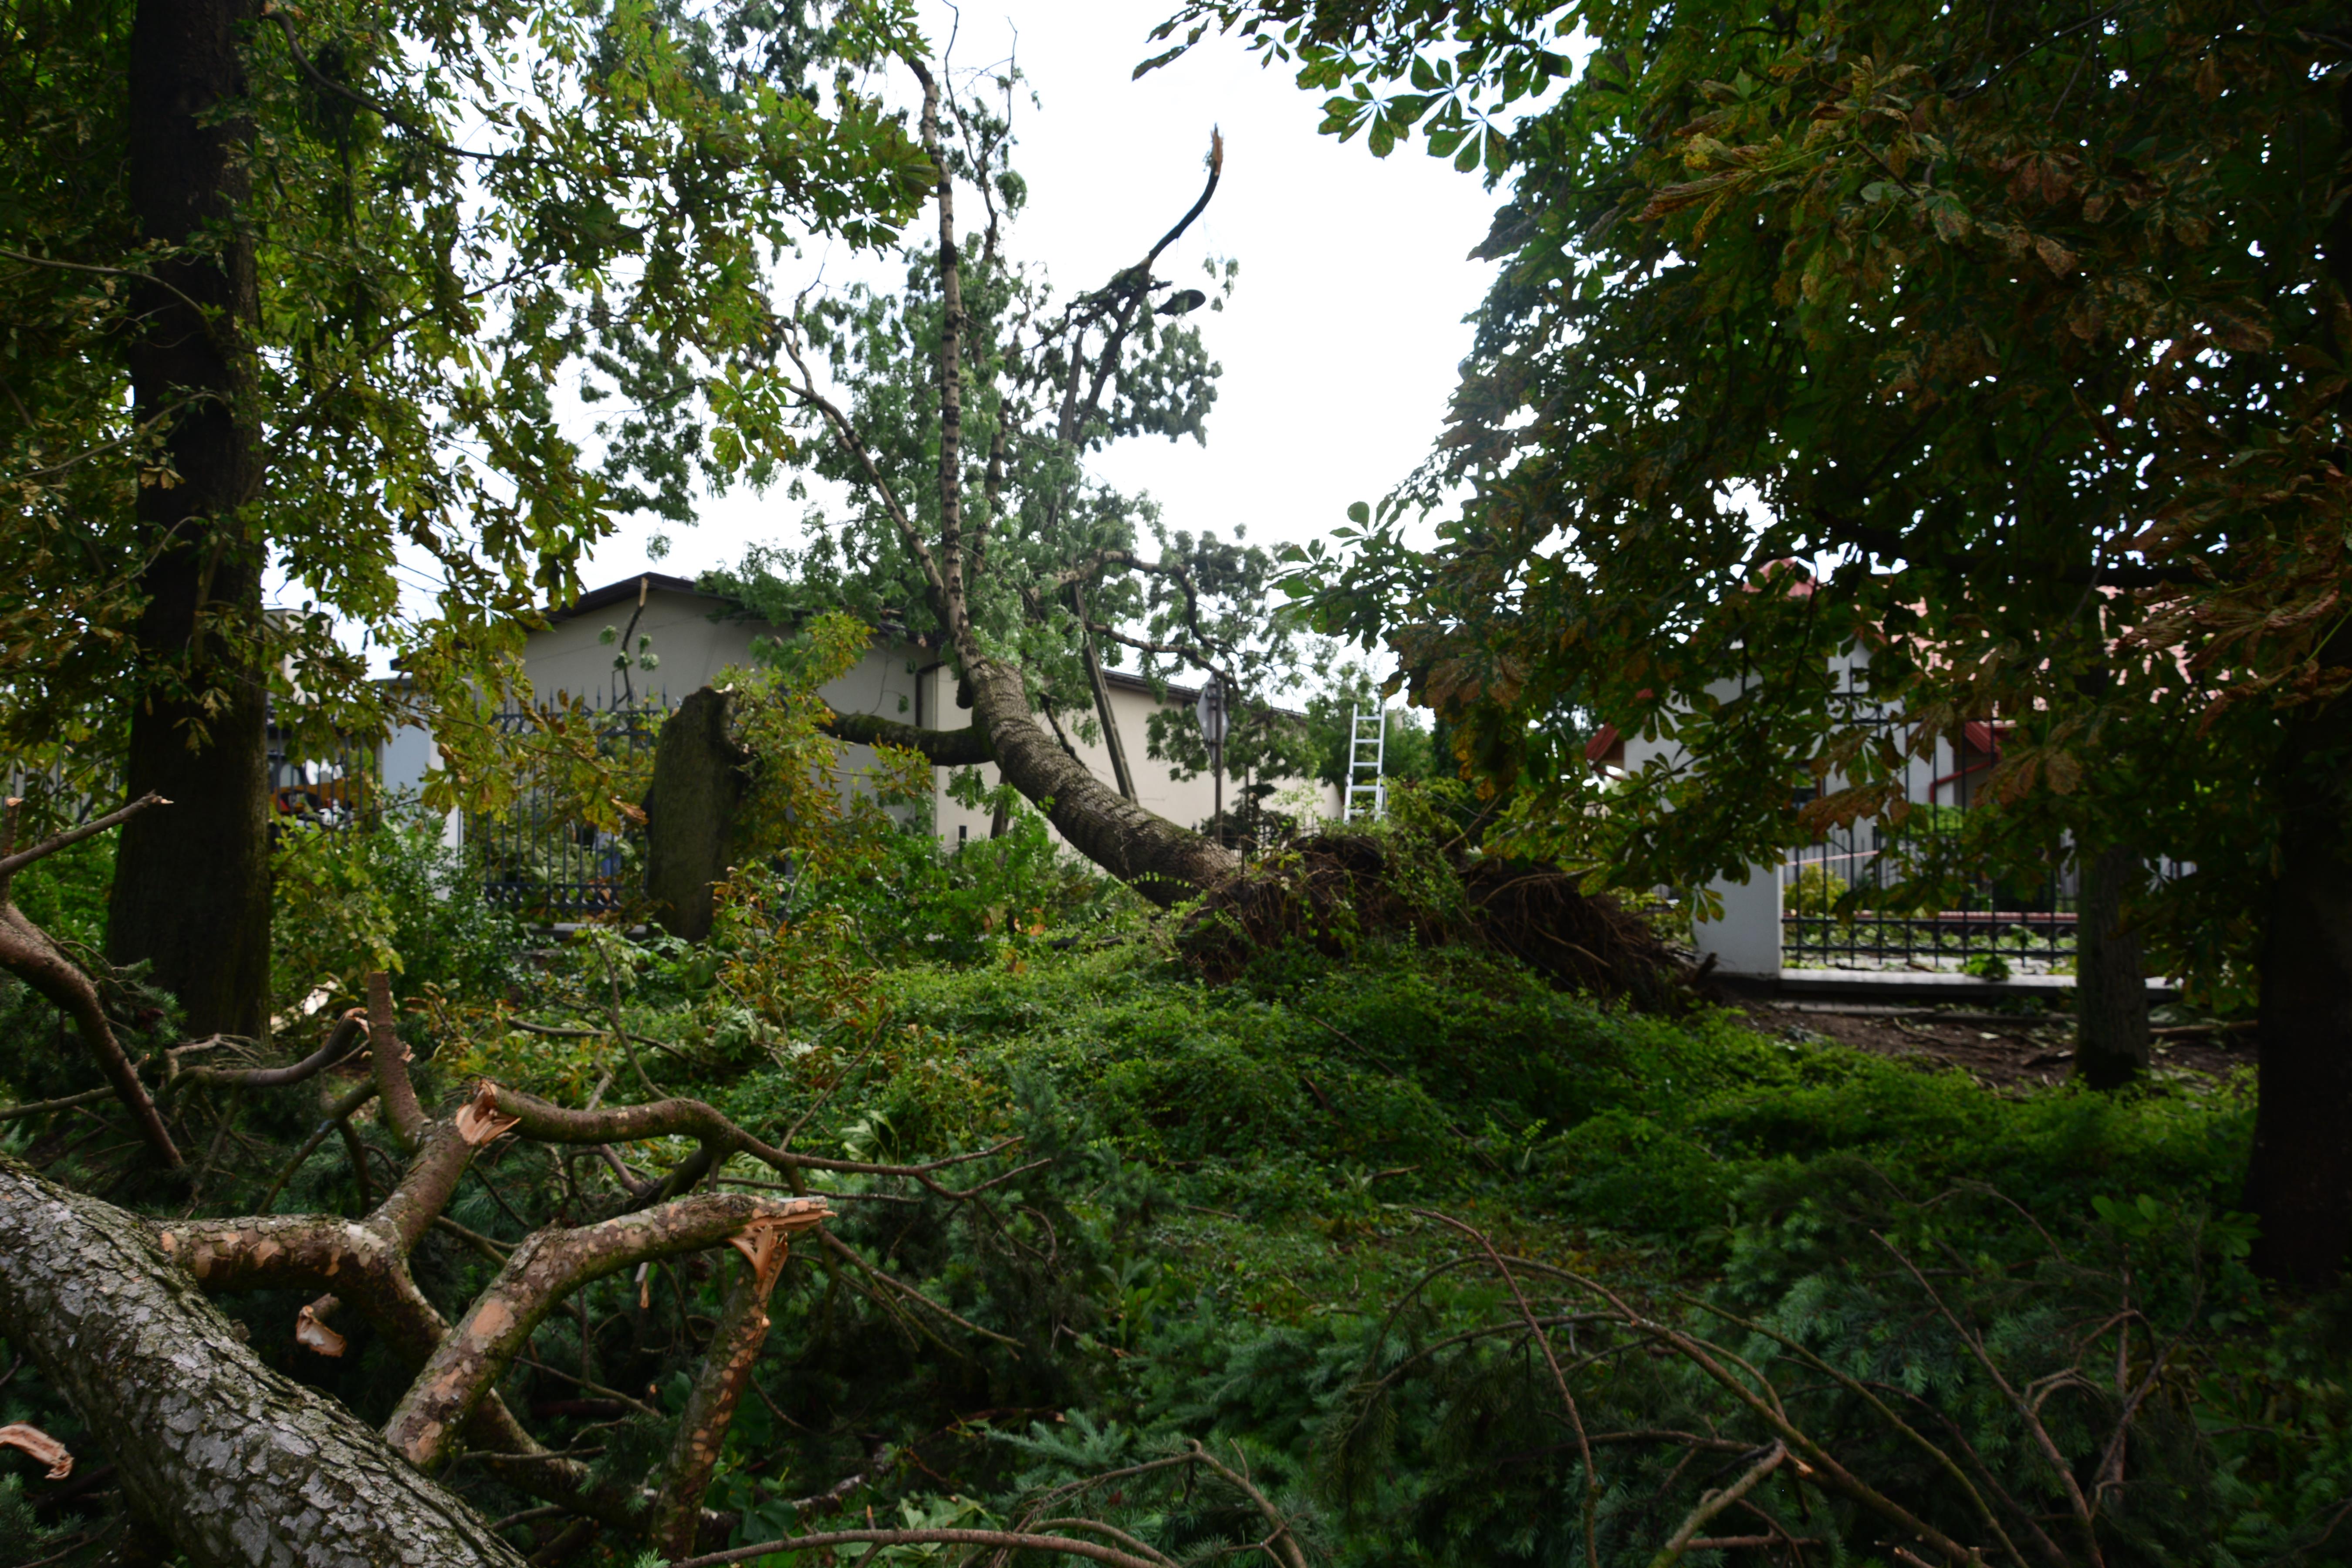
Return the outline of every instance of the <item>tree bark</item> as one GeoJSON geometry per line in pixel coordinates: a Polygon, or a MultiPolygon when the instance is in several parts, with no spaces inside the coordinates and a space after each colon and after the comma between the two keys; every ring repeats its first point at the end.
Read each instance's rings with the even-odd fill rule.
{"type": "Polygon", "coordinates": [[[643,805],[647,817],[646,889],[655,921],[674,936],[697,942],[708,939],[716,918],[714,886],[726,879],[737,857],[736,821],[749,785],[751,755],[729,735],[731,698],[707,686],[690,694],[662,726],[656,752],[652,782],[643,805]]]}
{"type": "Polygon", "coordinates": [[[701,1250],[725,1243],[759,1219],[808,1226],[826,1216],[821,1202],[729,1194],[682,1199],[651,1210],[572,1229],[536,1231],[519,1246],[491,1286],[477,1298],[457,1327],[442,1340],[387,1423],[386,1435],[395,1450],[421,1468],[436,1464],[539,1322],[573,1290],[636,1262],[701,1250]]]}
{"type": "Polygon", "coordinates": [[[1041,806],[1049,821],[1078,852],[1162,907],[1198,894],[1239,868],[1238,857],[1211,840],[1124,798],[1055,742],[1035,721],[1019,668],[984,655],[967,621],[957,627],[959,647],[973,688],[975,720],[993,736],[1002,776],[1026,798],[1041,806]]]}
{"type": "Polygon", "coordinates": [[[1117,791],[1123,799],[1134,804],[1139,799],[1129,767],[1096,640],[1088,628],[1083,585],[1073,583],[1071,590],[1073,608],[1079,625],[1081,647],[1117,791]]]}
{"type": "Polygon", "coordinates": [[[938,479],[942,545],[930,577],[936,609],[949,632],[973,692],[974,723],[990,735],[1003,778],[1044,810],[1049,821],[1078,852],[1163,907],[1200,892],[1239,866],[1237,856],[1121,796],[1053,741],[1035,719],[1019,667],[988,655],[971,618],[966,586],[961,508],[961,333],[964,325],[960,257],[955,240],[951,172],[940,150],[937,86],[928,70],[916,63],[926,94],[921,125],[924,143],[940,173],[936,195],[940,237],[939,268],[944,306],[938,376],[941,434],[938,479]]]}
{"type": "MultiPolygon", "coordinates": [[[[2352,695],[2291,721],[2279,775],[2281,812],[2276,872],[2271,883],[2260,968],[2258,1105],[2246,1203],[2262,1223],[2252,1262],[2265,1275],[2315,1287],[2335,1279],[2352,1247],[2352,852],[2347,852],[2347,770],[2352,770],[2352,695]]],[[[2352,639],[2337,634],[2335,658],[2352,657],[2352,639]]]]}
{"type": "Polygon", "coordinates": [[[267,826],[267,673],[260,659],[262,542],[247,512],[261,474],[250,348],[258,313],[252,239],[243,225],[250,122],[216,117],[246,94],[237,37],[251,10],[246,0],[139,0],[131,28],[129,73],[129,192],[142,238],[173,249],[135,289],[142,326],[127,353],[138,420],[163,419],[170,471],[141,485],[136,510],[151,563],[144,574],[126,771],[130,796],[154,790],[175,804],[172,813],[145,813],[124,826],[110,912],[109,952],[117,963],[149,961],[152,981],[179,998],[190,1032],[262,1036],[266,1023],[269,924],[267,826]]]}
{"type": "MultiPolygon", "coordinates": [[[[2250,1260],[2259,1273],[2315,1287],[2336,1280],[2352,1245],[2352,693],[2284,715],[2285,736],[2273,772],[2279,808],[2279,833],[2263,921],[2260,971],[2257,1115],[2244,1203],[2262,1226],[2250,1260]]],[[[2338,297],[2332,349],[2339,355],[2352,349],[2340,303],[2352,298],[2352,205],[2338,202],[2328,218],[2322,250],[2338,297]]],[[[2352,672],[2352,637],[2340,626],[2316,649],[2322,674],[2341,678],[2352,672]]],[[[2336,82],[2337,163],[2352,153],[2352,78],[2336,82]]],[[[2352,389],[2338,396],[2338,419],[2352,419],[2352,389]]]]}
{"type": "Polygon", "coordinates": [[[997,761],[994,747],[987,729],[978,724],[952,730],[928,730],[868,714],[835,715],[819,727],[832,737],[846,742],[871,745],[889,745],[919,752],[936,766],[974,766],[997,761]]]}
{"type": "Polygon", "coordinates": [[[765,1307],[782,1266],[787,1244],[779,1238],[768,1250],[769,1260],[747,1260],[730,1288],[711,1334],[704,1368],[689,1394],[674,1440],[667,1470],[667,1479],[653,1508],[649,1533],[654,1547],[674,1561],[692,1555],[697,1548],[701,1521],[700,1502],[712,1478],[742,1392],[750,1385],[771,1323],[765,1307]]]}
{"type": "Polygon", "coordinates": [[[2119,847],[2110,847],[2082,858],[2076,986],[2078,1026],[2076,1069],[2088,1087],[2102,1090],[2119,1088],[2148,1070],[2151,1045],[2142,945],[2137,933],[2124,927],[2122,906],[2126,890],[2143,876],[2143,865],[2137,854],[2119,847]]]}
{"type": "Polygon", "coordinates": [[[341,1406],[263,1366],[137,1216],[67,1191],[0,1157],[0,1322],[68,1398],[113,1460],[130,1506],[202,1568],[247,1568],[259,1563],[347,1568],[414,1563],[419,1568],[519,1567],[525,1561],[462,1501],[415,1470],[341,1406]]]}

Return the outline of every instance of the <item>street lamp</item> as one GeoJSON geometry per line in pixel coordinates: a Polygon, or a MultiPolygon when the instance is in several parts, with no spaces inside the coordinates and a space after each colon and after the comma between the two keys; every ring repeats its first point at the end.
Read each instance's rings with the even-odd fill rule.
{"type": "Polygon", "coordinates": [[[1229,726],[1229,716],[1225,696],[1219,682],[1213,676],[1203,687],[1195,704],[1195,716],[1211,753],[1213,768],[1213,819],[1219,843],[1223,844],[1225,834],[1222,805],[1222,754],[1229,726]]]}

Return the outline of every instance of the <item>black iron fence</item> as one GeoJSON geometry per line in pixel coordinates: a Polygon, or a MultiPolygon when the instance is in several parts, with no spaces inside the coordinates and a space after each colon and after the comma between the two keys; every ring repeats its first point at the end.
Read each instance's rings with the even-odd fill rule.
{"type": "MultiPolygon", "coordinates": [[[[1859,822],[1792,851],[1782,867],[1782,964],[1791,967],[1927,970],[1990,974],[2071,973],[2075,959],[2078,883],[2067,846],[2053,846],[2042,873],[2007,880],[1979,879],[1939,910],[1887,911],[1885,892],[1906,876],[1908,847],[1874,822],[1859,822]]],[[[1920,816],[1911,825],[1913,842],[1966,808],[2000,759],[2008,726],[1993,721],[1964,724],[1956,733],[1921,738],[1914,726],[1881,709],[1857,714],[1901,755],[1902,793],[1920,816]]]]}
{"type": "Polygon", "coordinates": [[[374,821],[382,804],[377,780],[377,753],[374,742],[340,736],[327,742],[295,743],[272,718],[267,729],[267,773],[273,842],[281,826],[294,821],[331,831],[341,831],[374,821]]]}
{"type": "MultiPolygon", "coordinates": [[[[642,829],[630,823],[616,831],[583,819],[549,789],[531,790],[502,818],[468,821],[466,833],[484,868],[484,893],[489,902],[529,919],[549,922],[570,921],[610,913],[625,906],[642,879],[642,829]]],[[[648,698],[605,694],[573,711],[584,715],[599,754],[615,760],[651,753],[670,709],[666,694],[648,698]]],[[[501,731],[517,735],[544,723],[547,711],[509,707],[494,718],[501,731]]]]}
{"type": "Polygon", "coordinates": [[[1874,824],[1860,824],[1794,851],[1782,868],[1782,963],[1793,967],[1935,970],[1995,975],[2071,972],[2076,952],[2077,888],[2072,866],[2057,855],[2040,879],[2021,881],[1980,880],[1940,910],[1890,913],[1880,910],[1885,889],[1903,876],[1902,852],[1885,841],[1874,824]]]}

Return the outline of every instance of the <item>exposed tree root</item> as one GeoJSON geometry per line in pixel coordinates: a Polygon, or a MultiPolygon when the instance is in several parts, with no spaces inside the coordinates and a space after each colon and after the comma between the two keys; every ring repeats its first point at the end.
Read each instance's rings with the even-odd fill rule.
{"type": "Polygon", "coordinates": [[[1576,878],[1555,868],[1488,858],[1404,857],[1377,836],[1337,831],[1306,837],[1255,862],[1212,890],[1184,924],[1178,940],[1186,960],[1213,983],[1229,983],[1263,952],[1297,941],[1333,957],[1365,937],[1408,934],[1425,943],[1464,942],[1511,954],[1560,985],[1651,1007],[1671,1007],[1695,995],[1692,966],[1613,898],[1582,893],[1576,878]]]}

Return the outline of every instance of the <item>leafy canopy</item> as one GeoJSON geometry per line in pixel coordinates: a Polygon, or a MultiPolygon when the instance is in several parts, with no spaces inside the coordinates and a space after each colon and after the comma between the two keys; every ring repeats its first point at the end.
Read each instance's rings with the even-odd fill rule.
{"type": "MultiPolygon", "coordinates": [[[[2287,715],[2343,688],[2347,671],[2322,658],[2347,568],[2341,416],[2352,245],[2338,228],[2341,37],[2320,7],[2131,4],[1764,5],[1739,0],[1475,6],[1202,2],[1168,25],[1236,27],[1329,98],[1325,126],[1384,150],[1423,130],[1432,152],[1459,155],[1474,128],[1506,203],[1479,254],[1502,263],[1440,449],[1415,483],[1297,564],[1328,625],[1390,641],[1474,775],[1526,786],[1517,810],[1532,840],[1590,856],[1632,880],[1685,879],[1759,859],[1836,820],[1903,825],[1899,754],[1861,721],[1880,703],[1918,721],[1918,746],[1965,720],[2000,716],[2016,727],[1962,858],[2014,861],[2047,853],[2062,831],[2195,861],[2197,873],[2167,889],[2177,961],[2210,973],[2234,941],[2186,913],[2242,909],[2270,858],[2268,776],[2287,715]],[[1680,742],[1682,763],[1653,765],[1597,815],[1580,747],[1597,719],[1680,742]],[[1462,485],[1472,492],[1425,553],[1404,543],[1408,519],[1462,485]],[[1867,668],[1843,687],[1828,667],[1853,649],[1867,668]],[[1801,815],[1792,789],[1821,782],[1821,798],[1801,815]]],[[[1923,856],[1928,881],[1959,863],[1923,856]]]]}
{"type": "MultiPolygon", "coordinates": [[[[247,609],[215,605],[208,632],[265,652],[283,721],[359,730],[380,719],[382,694],[334,634],[339,618],[405,647],[418,673],[472,669],[510,633],[509,618],[575,592],[578,560],[628,506],[674,504],[687,471],[719,477],[790,451],[768,365],[773,268],[812,235],[875,246],[909,216],[930,182],[927,161],[866,79],[866,68],[922,45],[902,4],[858,4],[833,12],[755,0],[374,5],[331,3],[271,13],[242,34],[252,194],[234,221],[254,242],[261,286],[250,395],[265,464],[236,531],[261,542],[299,609],[246,624],[247,609]],[[568,375],[635,395],[628,368],[651,357],[672,368],[671,409],[656,428],[611,425],[601,452],[572,439],[557,417],[556,387],[568,375]],[[420,625],[403,618],[403,578],[436,588],[438,612],[420,625]]],[[[133,660],[142,554],[131,504],[141,485],[173,485],[155,419],[137,427],[127,400],[131,284],[174,258],[136,233],[126,180],[131,6],[120,0],[8,0],[0,22],[0,317],[6,587],[0,595],[0,735],[20,752],[103,751],[108,717],[149,683],[211,679],[133,660]]]]}

